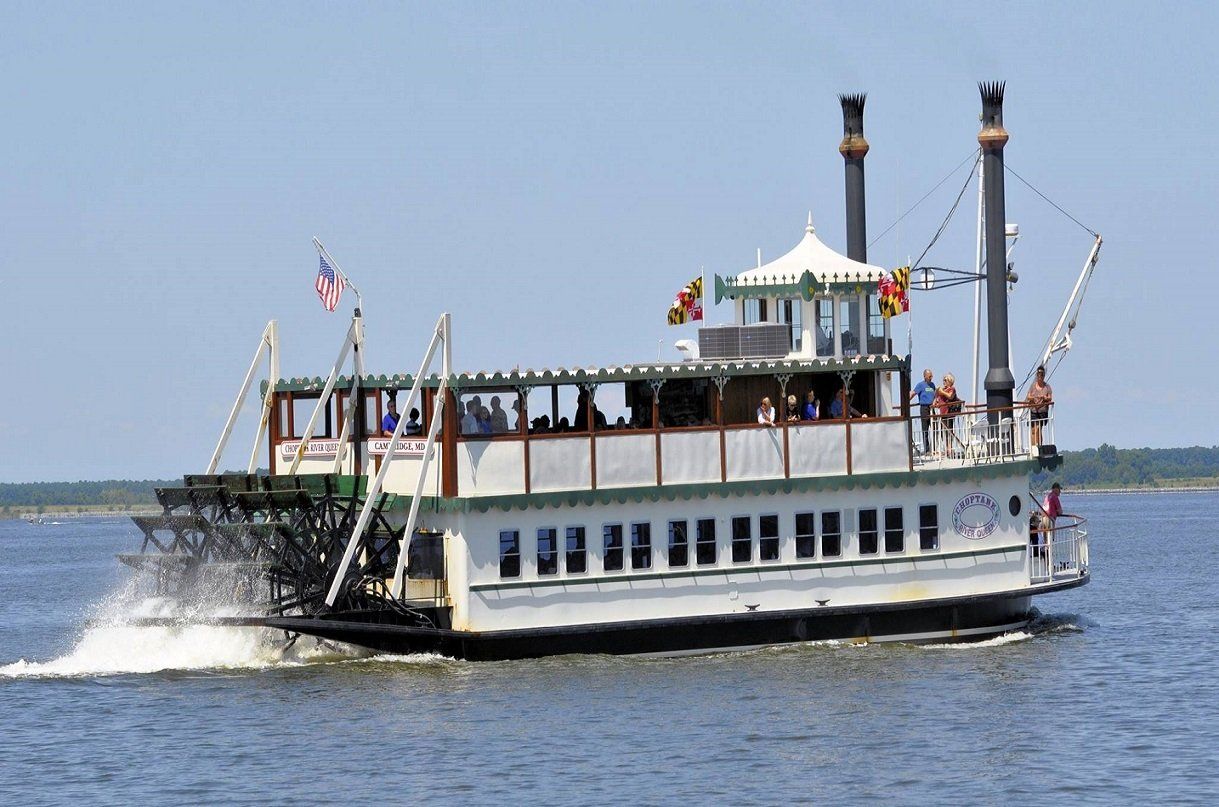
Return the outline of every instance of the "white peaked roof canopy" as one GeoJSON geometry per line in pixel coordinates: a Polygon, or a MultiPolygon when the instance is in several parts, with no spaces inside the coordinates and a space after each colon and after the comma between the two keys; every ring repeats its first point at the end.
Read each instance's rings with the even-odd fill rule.
{"type": "Polygon", "coordinates": [[[876,283],[886,271],[879,267],[855,261],[830,249],[817,237],[810,213],[804,236],[796,246],[784,255],[759,267],[737,274],[736,279],[738,283],[767,284],[799,282],[804,272],[809,271],[819,283],[876,283]]]}

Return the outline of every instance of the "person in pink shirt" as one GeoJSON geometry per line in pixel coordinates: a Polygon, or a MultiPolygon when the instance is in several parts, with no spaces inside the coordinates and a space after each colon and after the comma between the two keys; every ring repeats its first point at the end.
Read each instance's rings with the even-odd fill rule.
{"type": "Polygon", "coordinates": [[[1048,526],[1052,529],[1057,518],[1063,515],[1062,505],[1060,501],[1061,487],[1059,483],[1055,482],[1045,497],[1043,505],[1045,516],[1050,522],[1048,526]]]}

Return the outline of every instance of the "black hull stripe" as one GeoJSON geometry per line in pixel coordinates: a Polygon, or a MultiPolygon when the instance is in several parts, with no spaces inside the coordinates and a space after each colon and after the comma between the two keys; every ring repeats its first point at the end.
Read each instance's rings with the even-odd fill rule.
{"type": "Polygon", "coordinates": [[[795,611],[736,614],[489,632],[473,632],[413,627],[391,623],[393,612],[344,613],[314,618],[273,618],[265,621],[270,627],[351,643],[385,653],[435,653],[468,660],[503,660],[577,653],[626,655],[669,654],[825,640],[877,641],[890,637],[924,635],[938,639],[976,640],[998,634],[1028,619],[1028,599],[1031,595],[1080,586],[1089,581],[1087,575],[1078,579],[1014,591],[937,600],[860,606],[825,607],[795,611]]]}

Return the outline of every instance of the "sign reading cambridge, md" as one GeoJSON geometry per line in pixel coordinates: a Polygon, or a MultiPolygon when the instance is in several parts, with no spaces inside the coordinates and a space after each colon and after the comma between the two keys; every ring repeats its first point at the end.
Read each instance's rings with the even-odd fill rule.
{"type": "Polygon", "coordinates": [[[988,494],[977,492],[962,497],[953,508],[952,519],[954,529],[965,538],[976,540],[984,539],[993,533],[999,524],[999,509],[998,502],[988,494]]]}
{"type": "MultiPolygon", "coordinates": [[[[334,459],[337,454],[340,441],[333,439],[312,439],[305,448],[304,459],[334,459]]],[[[394,454],[395,458],[422,458],[427,441],[420,439],[400,439],[394,454]]],[[[365,444],[367,454],[371,456],[383,456],[388,452],[390,438],[376,438],[367,440],[365,444]]],[[[286,460],[292,458],[298,449],[301,441],[296,440],[280,443],[281,456],[286,460]]]]}

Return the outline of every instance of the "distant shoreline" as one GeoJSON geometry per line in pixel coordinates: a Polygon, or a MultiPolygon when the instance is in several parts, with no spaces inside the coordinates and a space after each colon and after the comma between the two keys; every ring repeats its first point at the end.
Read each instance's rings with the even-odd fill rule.
{"type": "Polygon", "coordinates": [[[1085,488],[1065,489],[1064,493],[1111,495],[1130,495],[1144,493],[1179,493],[1212,492],[1219,491],[1219,485],[1203,485],[1201,486],[1175,486],[1153,487],[1147,486],[1100,488],[1085,488]]]}
{"type": "Polygon", "coordinates": [[[60,506],[46,505],[41,508],[35,507],[10,507],[7,512],[0,514],[0,521],[37,519],[52,520],[120,516],[159,515],[165,511],[158,505],[140,505],[105,507],[92,507],[73,505],[60,506]]]}

